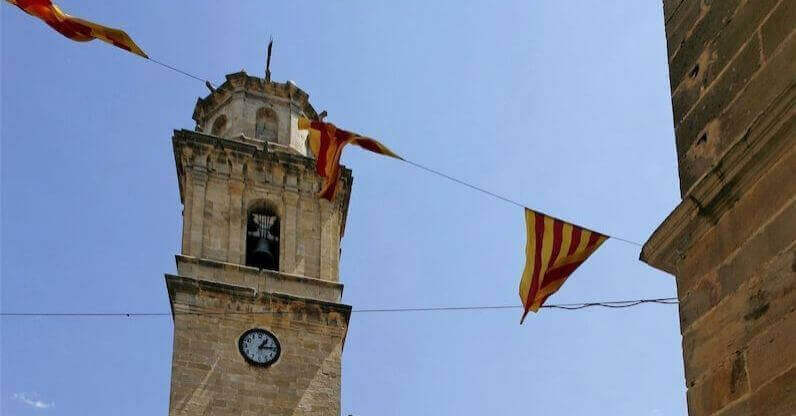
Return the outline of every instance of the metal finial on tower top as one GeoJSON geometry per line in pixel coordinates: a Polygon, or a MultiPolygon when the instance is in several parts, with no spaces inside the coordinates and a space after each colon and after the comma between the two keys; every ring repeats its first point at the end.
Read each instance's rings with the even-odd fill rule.
{"type": "Polygon", "coordinates": [[[270,38],[267,50],[267,59],[265,77],[266,77],[266,81],[270,82],[271,78],[270,64],[272,52],[273,39],[271,38],[270,38]]]}

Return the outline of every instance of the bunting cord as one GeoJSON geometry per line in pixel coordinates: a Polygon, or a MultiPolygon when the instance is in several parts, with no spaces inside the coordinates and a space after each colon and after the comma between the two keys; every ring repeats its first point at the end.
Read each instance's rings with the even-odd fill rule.
{"type": "MultiPolygon", "coordinates": [[[[542,213],[547,216],[561,221],[574,224],[574,222],[560,219],[527,206],[514,200],[490,191],[439,171],[409,160],[402,158],[398,158],[408,164],[432,174],[442,177],[456,183],[518,207],[542,213]]],[[[212,82],[175,67],[159,61],[153,58],[149,57],[144,59],[146,59],[163,67],[183,75],[207,84],[214,87],[212,82]]],[[[641,243],[628,239],[609,234],[595,230],[600,233],[616,240],[639,247],[643,246],[641,243]]]]}
{"type": "MultiPolygon", "coordinates": [[[[615,309],[634,307],[644,304],[658,304],[669,305],[678,304],[677,297],[662,298],[575,303],[543,305],[542,308],[565,310],[570,311],[594,307],[599,307],[615,309]]],[[[485,306],[474,306],[422,307],[387,308],[365,309],[354,309],[351,313],[385,313],[418,312],[465,311],[512,309],[522,309],[522,305],[487,305],[485,306]]],[[[19,312],[1,312],[0,317],[138,317],[171,316],[171,312],[149,312],[73,313],[69,312],[63,313],[19,312]]],[[[271,311],[247,312],[224,311],[216,312],[193,312],[175,311],[173,315],[250,315],[283,314],[291,312],[271,311]]]]}
{"type": "Polygon", "coordinates": [[[145,59],[161,66],[168,69],[176,72],[183,75],[199,81],[204,83],[208,83],[214,86],[212,82],[187,72],[165,63],[149,57],[143,59],[145,59]]]}
{"type": "MultiPolygon", "coordinates": [[[[430,173],[444,178],[456,183],[487,195],[497,199],[524,209],[528,209],[537,212],[542,212],[504,196],[495,193],[452,176],[439,171],[409,160],[401,158],[401,160],[410,165],[430,173]]],[[[163,67],[196,80],[213,85],[210,81],[149,57],[146,59],[163,67]]],[[[639,242],[594,230],[613,239],[632,245],[639,247],[644,246],[639,242]]],[[[552,218],[569,223],[575,223],[543,213],[545,215],[552,218]]]]}
{"type": "MultiPolygon", "coordinates": [[[[492,197],[514,205],[524,209],[528,209],[545,215],[554,219],[569,223],[573,223],[573,222],[554,217],[533,208],[528,207],[523,204],[485,189],[456,178],[436,170],[406,159],[400,159],[403,161],[415,167],[430,173],[444,178],[474,190],[485,194],[492,197]]],[[[640,247],[643,245],[638,242],[601,232],[600,233],[616,240],[640,247]]]]}
{"type": "MultiPolygon", "coordinates": [[[[409,160],[398,158],[405,162],[420,169],[447,179],[459,184],[519,207],[542,213],[513,200],[451,176],[409,160]]],[[[128,48],[123,48],[140,56],[149,61],[182,75],[204,83],[212,90],[215,86],[211,81],[165,63],[148,56],[142,51],[137,52],[133,51],[128,48]]],[[[600,233],[617,240],[640,247],[643,245],[638,242],[604,233],[600,233]]],[[[270,56],[271,44],[269,44],[269,51],[268,60],[270,66],[270,56]]],[[[20,6],[25,11],[30,14],[37,15],[31,12],[20,6]]],[[[559,219],[561,221],[572,223],[572,222],[559,219]]],[[[558,219],[549,215],[543,214],[553,218],[558,219]]],[[[17,4],[12,2],[10,4],[17,4]]]]}

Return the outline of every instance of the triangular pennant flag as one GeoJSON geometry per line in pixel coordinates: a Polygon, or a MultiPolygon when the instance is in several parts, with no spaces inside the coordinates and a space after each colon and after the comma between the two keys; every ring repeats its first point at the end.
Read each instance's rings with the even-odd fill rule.
{"type": "Polygon", "coordinates": [[[525,208],[525,214],[527,234],[526,251],[526,262],[519,288],[519,294],[524,307],[521,324],[529,311],[537,312],[547,299],[561,287],[565,280],[609,237],[525,208]]]}
{"type": "Polygon", "coordinates": [[[104,26],[68,15],[50,0],[5,0],[15,5],[27,13],[40,19],[66,37],[75,41],[84,42],[98,39],[148,59],[148,57],[124,31],[104,26]]]}
{"type": "Polygon", "coordinates": [[[341,173],[340,160],[344,146],[351,143],[373,152],[392,157],[402,159],[385,146],[376,140],[337,128],[333,124],[320,121],[313,121],[306,118],[300,118],[298,122],[298,129],[309,130],[308,138],[311,149],[316,159],[316,171],[324,180],[319,196],[330,201],[335,197],[338,181],[341,173]]]}

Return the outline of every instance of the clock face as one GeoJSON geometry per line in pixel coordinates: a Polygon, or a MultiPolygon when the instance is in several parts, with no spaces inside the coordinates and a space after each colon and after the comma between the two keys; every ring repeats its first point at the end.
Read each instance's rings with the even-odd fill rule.
{"type": "Polygon", "coordinates": [[[278,360],[281,352],[281,347],[279,342],[275,336],[270,332],[263,329],[256,328],[246,331],[239,339],[239,350],[242,355],[250,364],[262,366],[269,366],[278,360]]]}

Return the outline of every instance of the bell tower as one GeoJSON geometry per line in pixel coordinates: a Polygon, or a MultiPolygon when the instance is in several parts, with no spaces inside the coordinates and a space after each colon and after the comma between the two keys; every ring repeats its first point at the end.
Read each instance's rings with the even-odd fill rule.
{"type": "Polygon", "coordinates": [[[170,416],[222,414],[335,415],[340,413],[341,355],[352,307],[341,303],[343,286],[339,281],[340,240],[344,230],[352,179],[350,170],[344,169],[336,199],[331,203],[316,196],[322,181],[314,172],[314,161],[306,145],[306,133],[297,129],[297,117],[319,119],[306,94],[292,82],[278,83],[241,73],[227,74],[225,83],[197,102],[194,113],[195,131],[176,130],[172,139],[183,211],[182,250],[176,255],[177,275],[165,275],[174,323],[170,416]]]}

